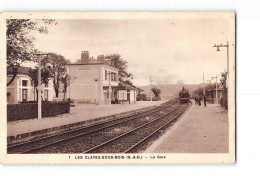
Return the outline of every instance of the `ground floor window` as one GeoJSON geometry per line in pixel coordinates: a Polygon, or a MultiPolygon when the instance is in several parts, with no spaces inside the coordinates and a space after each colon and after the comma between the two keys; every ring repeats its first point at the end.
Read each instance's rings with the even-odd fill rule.
{"type": "Polygon", "coordinates": [[[26,89],[22,89],[22,101],[25,102],[27,101],[28,90],[26,89]]]}
{"type": "Polygon", "coordinates": [[[44,100],[47,101],[48,101],[48,90],[44,90],[44,100]]]}
{"type": "Polygon", "coordinates": [[[130,100],[130,90],[127,90],[127,100],[131,101],[130,100]]]}

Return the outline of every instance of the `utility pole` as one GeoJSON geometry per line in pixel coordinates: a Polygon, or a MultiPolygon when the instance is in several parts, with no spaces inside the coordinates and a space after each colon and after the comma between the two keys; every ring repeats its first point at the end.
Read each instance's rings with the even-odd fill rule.
{"type": "Polygon", "coordinates": [[[108,89],[109,93],[109,100],[108,98],[109,102],[109,106],[111,106],[111,91],[112,93],[111,84],[111,73],[110,70],[108,74],[109,76],[109,91],[108,89]]]}
{"type": "Polygon", "coordinates": [[[41,56],[46,55],[48,57],[49,54],[37,54],[37,56],[40,56],[38,62],[38,89],[37,87],[38,95],[38,119],[42,119],[42,110],[41,95],[42,88],[41,83],[41,56]]]}
{"type": "Polygon", "coordinates": [[[203,73],[203,93],[205,96],[205,90],[204,77],[204,71],[203,73]]]}
{"type": "Polygon", "coordinates": [[[214,79],[215,77],[216,81],[216,104],[218,104],[218,100],[217,87],[217,79],[218,75],[214,77],[211,78],[214,79]]]}
{"type": "MultiPolygon", "coordinates": [[[[150,75],[150,88],[152,89],[152,77],[150,75]]],[[[152,94],[153,94],[152,90],[149,91],[151,91],[150,101],[152,101],[152,94]]]]}
{"type": "MultiPolygon", "coordinates": [[[[134,105],[136,102],[136,91],[134,88],[134,105]]],[[[131,89],[129,92],[129,105],[131,101],[131,89]]],[[[131,82],[130,80],[133,80],[133,76],[132,76],[129,78],[128,76],[127,80],[131,82]]],[[[134,87],[133,85],[132,87],[134,87]]]]}

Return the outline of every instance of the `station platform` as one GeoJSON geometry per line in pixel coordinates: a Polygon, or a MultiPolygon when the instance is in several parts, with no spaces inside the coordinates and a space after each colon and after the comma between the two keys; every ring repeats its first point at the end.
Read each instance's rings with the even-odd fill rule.
{"type": "Polygon", "coordinates": [[[208,104],[207,107],[197,105],[193,104],[183,115],[177,122],[172,125],[168,131],[152,144],[144,153],[227,153],[229,145],[229,132],[228,111],[219,105],[212,104],[208,104]]]}
{"type": "Polygon", "coordinates": [[[29,119],[25,120],[13,121],[7,123],[7,138],[8,144],[11,144],[19,142],[23,142],[30,139],[40,137],[44,135],[51,134],[68,130],[79,127],[84,126],[122,116],[126,115],[140,111],[145,110],[154,106],[162,104],[167,101],[139,101],[134,104],[129,104],[127,103],[123,104],[101,105],[93,105],[79,104],[75,107],[71,107],[70,113],[66,114],[59,115],[54,117],[46,117],[42,119],[29,119]]]}

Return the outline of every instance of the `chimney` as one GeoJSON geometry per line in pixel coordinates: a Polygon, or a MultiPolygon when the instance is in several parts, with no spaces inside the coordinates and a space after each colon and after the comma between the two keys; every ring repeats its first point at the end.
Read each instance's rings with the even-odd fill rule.
{"type": "Polygon", "coordinates": [[[84,64],[88,64],[89,62],[89,52],[87,51],[82,51],[81,56],[81,63],[84,64]]]}
{"type": "Polygon", "coordinates": [[[103,63],[105,63],[105,56],[103,55],[98,55],[97,57],[97,61],[103,63]]]}

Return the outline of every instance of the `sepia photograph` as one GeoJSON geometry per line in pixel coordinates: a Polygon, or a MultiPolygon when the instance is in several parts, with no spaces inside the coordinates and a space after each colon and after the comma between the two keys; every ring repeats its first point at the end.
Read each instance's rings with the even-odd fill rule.
{"type": "Polygon", "coordinates": [[[61,164],[65,163],[80,164],[161,164],[184,163],[235,163],[235,76],[236,72],[235,63],[235,12],[82,12],[78,13],[48,12],[7,12],[0,15],[1,33],[1,86],[1,130],[1,163],[14,164],[61,164]]]}

